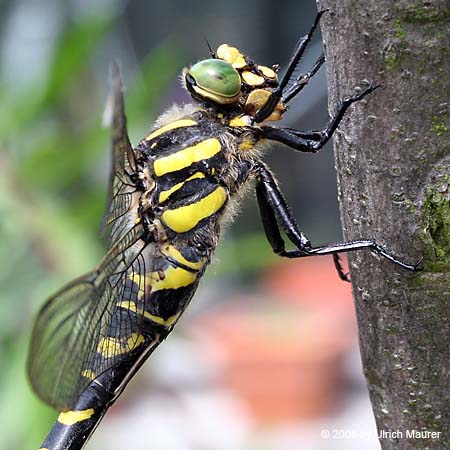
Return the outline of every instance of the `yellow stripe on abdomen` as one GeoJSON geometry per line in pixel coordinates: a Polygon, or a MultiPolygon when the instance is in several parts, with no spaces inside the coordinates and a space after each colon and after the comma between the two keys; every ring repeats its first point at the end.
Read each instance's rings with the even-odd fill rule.
{"type": "MultiPolygon", "coordinates": [[[[179,267],[171,266],[161,272],[152,272],[142,275],[134,274],[130,279],[139,285],[138,299],[140,300],[146,292],[149,294],[162,289],[176,289],[193,284],[197,277],[197,273],[189,271],[179,267]]],[[[200,263],[191,263],[196,264],[200,263]]]]}
{"type": "Polygon", "coordinates": [[[181,313],[178,313],[166,319],[159,316],[154,315],[138,307],[135,302],[126,300],[119,303],[118,302],[118,306],[122,308],[127,309],[136,313],[158,324],[165,326],[170,326],[174,324],[178,319],[181,313]]]}
{"type": "Polygon", "coordinates": [[[84,370],[81,373],[82,376],[92,381],[96,379],[97,377],[97,375],[92,370],[88,369],[84,370]]]}
{"type": "Polygon", "coordinates": [[[176,289],[187,286],[194,283],[197,277],[197,273],[194,273],[178,267],[173,267],[171,266],[166,269],[162,278],[157,272],[153,272],[153,278],[151,284],[152,285],[151,292],[166,289],[176,289]]]}
{"type": "Polygon", "coordinates": [[[187,260],[178,249],[173,246],[169,245],[162,249],[163,254],[172,258],[176,261],[192,269],[196,270],[200,270],[205,264],[205,259],[195,262],[187,260]]]}
{"type": "Polygon", "coordinates": [[[155,175],[160,176],[186,168],[197,162],[210,158],[217,154],[221,149],[221,145],[217,138],[212,138],[203,141],[193,146],[189,147],[167,156],[155,160],[154,165],[155,175]]]}
{"type": "Polygon", "coordinates": [[[94,413],[94,409],[90,408],[91,409],[76,411],[71,411],[61,412],[57,420],[60,423],[66,425],[73,425],[79,422],[89,419],[94,413]]]}
{"type": "Polygon", "coordinates": [[[109,337],[105,337],[100,340],[97,347],[97,352],[101,354],[104,358],[109,358],[122,355],[127,353],[133,350],[145,342],[145,338],[140,334],[136,333],[132,333],[130,336],[124,339],[120,338],[109,337]]]}
{"type": "Polygon", "coordinates": [[[165,211],[162,215],[162,219],[166,225],[174,231],[179,233],[186,232],[192,229],[202,220],[212,215],[221,209],[227,199],[227,191],[222,187],[217,187],[215,190],[205,197],[194,203],[174,209],[165,211]]]}
{"type": "Polygon", "coordinates": [[[146,139],[148,141],[153,139],[167,132],[178,128],[185,127],[194,126],[198,124],[194,120],[188,119],[182,119],[170,123],[156,130],[147,136],[146,139]]]}

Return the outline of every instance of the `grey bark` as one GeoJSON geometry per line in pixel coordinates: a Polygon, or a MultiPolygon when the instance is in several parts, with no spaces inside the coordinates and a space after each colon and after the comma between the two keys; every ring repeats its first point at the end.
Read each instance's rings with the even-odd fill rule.
{"type": "Polygon", "coordinates": [[[450,8],[448,0],[406,1],[318,0],[318,9],[331,9],[323,17],[321,25],[326,51],[330,110],[334,109],[339,98],[353,93],[356,86],[364,86],[365,80],[378,82],[383,86],[352,108],[335,135],[335,153],[343,231],[346,239],[373,237],[406,262],[414,262],[424,255],[424,270],[413,275],[384,260],[362,252],[349,256],[358,323],[360,345],[364,371],[379,432],[388,432],[380,441],[382,449],[450,449],[448,430],[450,422],[449,346],[450,260],[450,8]],[[438,437],[412,438],[407,436],[407,430],[438,432],[438,437]]]}

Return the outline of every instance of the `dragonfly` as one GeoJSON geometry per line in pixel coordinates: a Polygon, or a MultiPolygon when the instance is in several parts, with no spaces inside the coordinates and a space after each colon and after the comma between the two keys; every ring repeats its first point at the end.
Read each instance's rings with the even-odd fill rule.
{"type": "Polygon", "coordinates": [[[109,249],[95,269],[69,283],[51,297],[39,311],[33,330],[27,365],[28,375],[35,393],[45,402],[61,412],[40,450],[78,450],[84,446],[106,413],[153,351],[171,332],[191,300],[216,248],[221,228],[248,186],[254,189],[266,237],[274,252],[282,257],[293,258],[332,255],[339,275],[343,280],[350,281],[339,260],[340,253],[367,249],[406,270],[418,270],[418,265],[403,262],[375,241],[368,239],[314,246],[298,226],[273,174],[261,157],[270,142],[279,142],[297,151],[315,153],[328,142],[350,106],[363,99],[378,87],[372,84],[340,102],[324,129],[317,131],[302,131],[272,124],[281,119],[288,109],[288,104],[301,92],[325,61],[323,54],[307,73],[297,75],[297,67],[324,11],[317,16],[308,33],[298,41],[283,76],[278,78],[278,66],[259,65],[235,47],[223,43],[205,59],[182,71],[182,82],[194,101],[192,105],[173,107],[158,118],[149,134],[133,148],[127,132],[122,81],[118,64],[114,64],[112,82],[112,166],[105,222],[109,235],[109,249]]]}

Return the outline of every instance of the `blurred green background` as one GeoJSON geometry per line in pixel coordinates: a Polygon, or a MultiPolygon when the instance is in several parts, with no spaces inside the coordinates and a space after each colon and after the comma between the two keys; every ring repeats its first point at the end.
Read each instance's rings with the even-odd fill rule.
{"type": "MultiPolygon", "coordinates": [[[[33,317],[46,298],[64,283],[95,266],[105,251],[98,231],[104,207],[109,166],[109,130],[102,127],[102,114],[108,92],[110,63],[115,57],[120,62],[126,87],[126,106],[131,140],[134,144],[149,130],[155,117],[174,102],[190,102],[189,98],[179,85],[178,76],[183,67],[208,56],[205,38],[215,47],[224,42],[237,46],[261,64],[280,63],[283,69],[298,38],[307,31],[316,12],[314,1],[284,1],[281,5],[272,1],[185,2],[172,0],[163,2],[82,0],[60,2],[55,0],[19,1],[2,0],[0,20],[0,268],[0,449],[17,450],[37,447],[55,418],[55,412],[41,403],[32,393],[26,380],[24,366],[33,317]]],[[[303,229],[316,242],[338,239],[340,235],[331,148],[324,149],[320,156],[301,155],[276,146],[266,159],[278,176],[282,187],[303,229]]],[[[204,284],[217,286],[224,291],[249,290],[277,261],[263,235],[254,199],[250,198],[243,206],[241,215],[227,232],[217,255],[219,262],[213,266],[204,284]]],[[[287,114],[285,124],[303,129],[319,128],[327,119],[325,73],[323,69],[287,114]]],[[[304,59],[304,69],[310,68],[321,52],[319,32],[304,59]]],[[[203,301],[196,309],[207,308],[224,295],[203,301]]]]}

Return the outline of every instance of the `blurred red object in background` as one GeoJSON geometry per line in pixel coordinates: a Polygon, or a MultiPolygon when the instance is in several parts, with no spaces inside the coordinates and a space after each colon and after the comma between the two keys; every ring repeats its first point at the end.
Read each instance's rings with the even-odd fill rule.
{"type": "Polygon", "coordinates": [[[339,279],[329,258],[311,258],[281,264],[269,271],[263,281],[261,298],[250,296],[239,296],[203,315],[196,321],[202,331],[202,338],[215,345],[205,347],[206,357],[220,359],[224,383],[236,391],[244,401],[255,420],[262,422],[283,422],[292,420],[317,418],[330,412],[342,390],[342,356],[356,341],[356,330],[350,286],[339,279]]]}
{"type": "MultiPolygon", "coordinates": [[[[351,284],[343,281],[339,278],[330,255],[285,261],[273,267],[266,275],[263,280],[263,288],[277,297],[281,301],[286,301],[320,308],[324,307],[333,311],[352,316],[354,315],[354,310],[351,291],[351,284]]],[[[344,269],[347,266],[347,259],[345,255],[341,258],[344,269]]]]}

